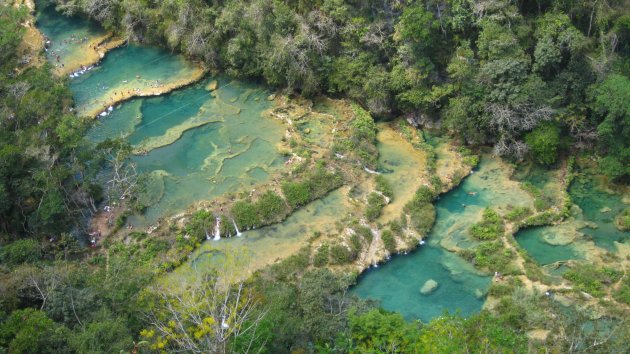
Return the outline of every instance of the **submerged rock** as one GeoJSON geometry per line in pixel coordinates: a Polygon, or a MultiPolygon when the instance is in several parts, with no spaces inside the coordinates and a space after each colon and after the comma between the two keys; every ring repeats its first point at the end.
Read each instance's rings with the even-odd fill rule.
{"type": "Polygon", "coordinates": [[[270,94],[267,98],[268,101],[272,101],[275,100],[276,96],[275,94],[270,94]]]}
{"type": "Polygon", "coordinates": [[[218,87],[218,82],[217,80],[213,80],[206,86],[206,90],[209,91],[213,91],[217,89],[218,87]]]}
{"type": "Polygon", "coordinates": [[[475,288],[474,294],[477,299],[481,299],[487,295],[487,290],[485,291],[479,288],[475,288]]]}
{"type": "Polygon", "coordinates": [[[436,290],[438,288],[439,284],[435,280],[431,279],[430,279],[425,282],[420,291],[422,293],[420,294],[426,295],[430,294],[436,290]]]}

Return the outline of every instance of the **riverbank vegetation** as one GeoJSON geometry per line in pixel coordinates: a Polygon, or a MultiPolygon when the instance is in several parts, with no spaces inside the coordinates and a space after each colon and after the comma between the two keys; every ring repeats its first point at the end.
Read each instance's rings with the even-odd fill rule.
{"type": "MultiPolygon", "coordinates": [[[[572,177],[572,161],[565,167],[566,155],[589,155],[610,181],[622,184],[629,181],[630,103],[630,9],[621,1],[568,2],[424,1],[397,2],[289,1],[160,2],[101,0],[56,0],[60,12],[90,17],[128,40],[162,44],[235,77],[262,79],[288,93],[270,114],[287,122],[285,169],[274,180],[251,191],[235,191],[178,218],[166,219],[147,232],[122,229],[125,220],[94,248],[85,247],[86,222],[103,202],[131,207],[138,194],[135,171],[127,159],[132,148],[122,141],[108,141],[95,147],[83,138],[90,121],[77,116],[66,80],[53,76],[51,65],[29,66],[14,53],[21,43],[28,12],[0,1],[0,328],[0,350],[10,353],[203,352],[349,352],[620,352],[626,350],[630,329],[627,319],[630,285],[625,270],[610,267],[625,265],[624,254],[605,253],[609,264],[568,262],[560,284],[513,244],[517,228],[556,223],[568,217],[572,203],[566,192],[572,177]],[[469,318],[447,313],[427,323],[406,319],[348,293],[359,272],[394,253],[411,249],[430,232],[436,218],[435,199],[461,181],[480,161],[468,146],[491,145],[495,153],[513,161],[530,160],[566,171],[561,187],[562,200],[556,200],[534,184],[520,184],[534,197],[533,208],[485,209],[479,223],[467,230],[478,246],[457,253],[487,273],[500,269],[490,288],[487,308],[469,318]],[[293,213],[345,185],[350,206],[330,234],[312,233],[296,253],[284,259],[272,259],[248,278],[236,273],[240,254],[228,255],[220,268],[180,286],[165,283],[164,277],[184,263],[200,243],[217,232],[223,236],[282,222],[293,213]],[[427,167],[418,173],[424,183],[403,207],[400,217],[381,225],[383,208],[398,197],[379,167],[376,119],[399,119],[392,128],[427,157],[427,167]],[[322,94],[347,98],[357,103],[339,105],[344,114],[333,114],[326,131],[332,134],[330,147],[308,142],[309,130],[295,129],[305,117],[324,118],[308,100],[288,96],[315,97],[322,94]],[[416,127],[447,135],[462,146],[446,148],[458,159],[448,169],[440,164],[442,145],[430,143],[416,127]],[[103,182],[102,170],[116,174],[103,182]]],[[[628,208],[613,217],[618,228],[628,230],[628,208]]]]}

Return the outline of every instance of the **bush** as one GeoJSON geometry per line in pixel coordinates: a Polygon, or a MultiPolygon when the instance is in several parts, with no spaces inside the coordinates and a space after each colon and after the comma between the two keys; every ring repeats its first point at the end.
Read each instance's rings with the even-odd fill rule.
{"type": "Polygon", "coordinates": [[[250,229],[256,227],[258,227],[261,223],[256,206],[253,203],[245,201],[238,201],[233,204],[231,211],[237,225],[239,225],[241,229],[250,229]]]}
{"type": "Polygon", "coordinates": [[[370,228],[365,226],[359,225],[354,227],[354,231],[365,240],[365,241],[368,245],[372,242],[373,238],[373,234],[370,228]]]}
{"type": "Polygon", "coordinates": [[[380,216],[382,210],[385,205],[385,200],[383,196],[375,192],[373,192],[368,195],[368,200],[367,198],[368,205],[365,212],[365,217],[370,221],[374,220],[380,216]]]}
{"type": "Polygon", "coordinates": [[[318,165],[313,172],[310,173],[307,177],[306,184],[307,182],[310,192],[309,201],[314,199],[319,198],[325,195],[330,191],[339,187],[343,184],[343,179],[339,174],[327,172],[323,165],[318,165]]]}
{"type": "Polygon", "coordinates": [[[499,241],[485,241],[475,248],[474,257],[472,261],[474,265],[480,268],[485,268],[495,270],[504,270],[507,265],[511,262],[512,256],[512,252],[508,249],[504,249],[502,243],[499,241]]]}
{"type": "Polygon", "coordinates": [[[306,204],[311,201],[311,193],[309,185],[307,182],[284,182],[282,185],[282,191],[289,205],[293,208],[297,208],[306,204]]]}
{"type": "Polygon", "coordinates": [[[330,247],[330,259],[332,264],[343,264],[351,262],[353,260],[352,253],[348,248],[340,244],[335,244],[330,247]]]}
{"type": "Polygon", "coordinates": [[[530,148],[537,162],[544,165],[550,165],[556,162],[558,152],[558,148],[560,144],[560,129],[553,122],[541,123],[531,132],[525,135],[525,141],[530,148]]]}
{"type": "Polygon", "coordinates": [[[286,216],[287,211],[287,207],[283,199],[278,195],[272,191],[267,191],[259,198],[255,204],[257,210],[261,220],[266,223],[280,220],[286,216]]]}
{"type": "Polygon", "coordinates": [[[435,209],[433,205],[428,203],[418,204],[412,203],[405,206],[404,211],[410,215],[411,227],[415,230],[421,234],[426,235],[431,229],[435,221],[436,215],[435,209]]]}
{"type": "Polygon", "coordinates": [[[505,215],[505,218],[509,221],[519,221],[530,215],[531,215],[532,211],[527,207],[515,207],[509,212],[505,215]]]}
{"type": "Polygon", "coordinates": [[[28,262],[30,263],[38,261],[42,255],[41,245],[36,241],[32,239],[21,239],[13,242],[7,245],[3,246],[0,252],[0,259],[4,264],[11,265],[15,265],[28,262]]]}
{"type": "Polygon", "coordinates": [[[321,267],[327,265],[329,261],[329,246],[327,243],[323,243],[317,250],[314,256],[313,261],[313,265],[317,267],[321,267]]]}
{"type": "Polygon", "coordinates": [[[236,235],[236,230],[232,221],[232,219],[230,219],[224,215],[221,215],[220,230],[221,237],[225,237],[234,236],[236,235]]]}
{"type": "Polygon", "coordinates": [[[546,212],[539,213],[535,215],[528,217],[521,222],[521,226],[527,227],[532,226],[538,226],[549,225],[561,219],[561,215],[557,213],[550,211],[544,211],[546,212]]]}
{"type": "Polygon", "coordinates": [[[396,249],[396,243],[395,238],[391,230],[387,229],[383,230],[381,234],[381,238],[383,242],[386,249],[391,253],[395,251],[396,249]]]}
{"type": "Polygon", "coordinates": [[[375,179],[376,183],[376,190],[380,191],[381,193],[391,199],[394,197],[393,190],[391,185],[383,175],[377,175],[375,179]]]}
{"type": "Polygon", "coordinates": [[[630,208],[626,208],[615,217],[615,226],[621,231],[629,231],[630,229],[630,208]]]}
{"type": "Polygon", "coordinates": [[[480,240],[493,240],[500,236],[503,231],[503,222],[500,217],[495,211],[490,208],[486,208],[483,213],[482,220],[478,223],[472,226],[469,230],[470,234],[474,237],[480,240]]]}
{"type": "Polygon", "coordinates": [[[353,258],[356,258],[356,255],[362,250],[362,246],[361,237],[356,234],[352,234],[349,240],[351,248],[351,250],[353,253],[353,258]]]}
{"type": "Polygon", "coordinates": [[[599,297],[605,295],[604,285],[610,285],[619,280],[621,276],[620,272],[610,268],[598,268],[591,264],[580,264],[568,271],[564,274],[564,278],[573,282],[577,288],[594,296],[599,297]]]}

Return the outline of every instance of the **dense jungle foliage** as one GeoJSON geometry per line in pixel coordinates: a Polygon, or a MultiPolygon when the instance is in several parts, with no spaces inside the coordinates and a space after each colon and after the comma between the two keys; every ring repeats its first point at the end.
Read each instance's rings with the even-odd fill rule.
{"type": "MultiPolygon", "coordinates": [[[[504,284],[489,291],[502,297],[494,312],[484,311],[466,319],[451,313],[427,323],[405,321],[400,314],[389,313],[346,293],[354,278],[335,274],[325,268],[308,268],[308,254],[300,253],[259,272],[246,281],[225,285],[215,276],[178,298],[158,284],[160,254],[170,246],[137,232],[137,243],[113,242],[96,251],[81,246],[84,223],[107,193],[96,177],[105,164],[124,158],[127,147],[117,142],[94,147],[82,137],[90,121],[73,113],[72,95],[63,79],[54,78],[49,65],[28,68],[16,52],[24,34],[22,23],[29,14],[0,0],[0,265],[0,352],[22,353],[203,352],[439,353],[448,352],[626,352],[630,329],[627,323],[615,328],[613,337],[600,330],[580,314],[554,304],[547,296],[527,294],[516,284],[504,284]],[[555,340],[533,346],[527,341],[529,329],[547,327],[555,340]]],[[[344,1],[340,0],[227,0],[55,0],[64,14],[88,16],[131,40],[161,44],[203,61],[207,66],[240,78],[255,78],[306,96],[322,94],[352,98],[381,120],[402,116],[414,124],[439,129],[470,145],[492,145],[497,153],[516,160],[530,158],[541,164],[552,165],[564,154],[589,153],[596,157],[603,172],[616,182],[628,183],[630,173],[630,3],[620,0],[417,0],[344,1]]],[[[592,269],[567,274],[588,290],[602,288],[596,277],[620,278],[618,270],[592,269]]],[[[499,228],[491,211],[471,233],[486,241],[499,228]]],[[[434,216],[430,201],[420,190],[408,210],[434,216]]],[[[294,194],[293,207],[311,200],[310,192],[296,183],[282,186],[294,194]]],[[[374,198],[374,215],[380,213],[381,196],[374,198]]],[[[265,202],[275,209],[273,194],[265,202]]],[[[413,225],[422,230],[431,225],[413,225]]]]}
{"type": "Polygon", "coordinates": [[[377,117],[404,116],[421,125],[437,126],[471,144],[491,144],[498,154],[520,159],[531,153],[539,163],[553,164],[560,152],[577,149],[593,149],[601,158],[601,168],[612,178],[621,181],[629,178],[630,106],[630,15],[627,1],[619,0],[519,0],[428,0],[424,1],[386,0],[303,0],[281,1],[268,0],[236,1],[56,0],[59,9],[68,14],[84,14],[134,40],[160,43],[204,61],[209,66],[237,77],[262,78],[265,82],[310,96],[322,93],[347,96],[359,102],[377,117]]]}

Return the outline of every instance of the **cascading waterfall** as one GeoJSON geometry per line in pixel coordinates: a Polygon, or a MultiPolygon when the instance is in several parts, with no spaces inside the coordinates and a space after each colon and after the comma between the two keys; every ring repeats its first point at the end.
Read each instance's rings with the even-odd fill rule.
{"type": "Polygon", "coordinates": [[[232,219],[233,224],[236,232],[236,236],[239,237],[243,234],[239,231],[239,230],[237,225],[234,219],[232,219]]]}
{"type": "Polygon", "coordinates": [[[217,217],[216,219],[215,230],[213,241],[214,239],[216,241],[220,239],[220,226],[221,218],[217,217]]]}
{"type": "Polygon", "coordinates": [[[207,229],[204,228],[205,233],[207,241],[208,240],[212,239],[211,238],[210,235],[207,230],[207,229]]]}

